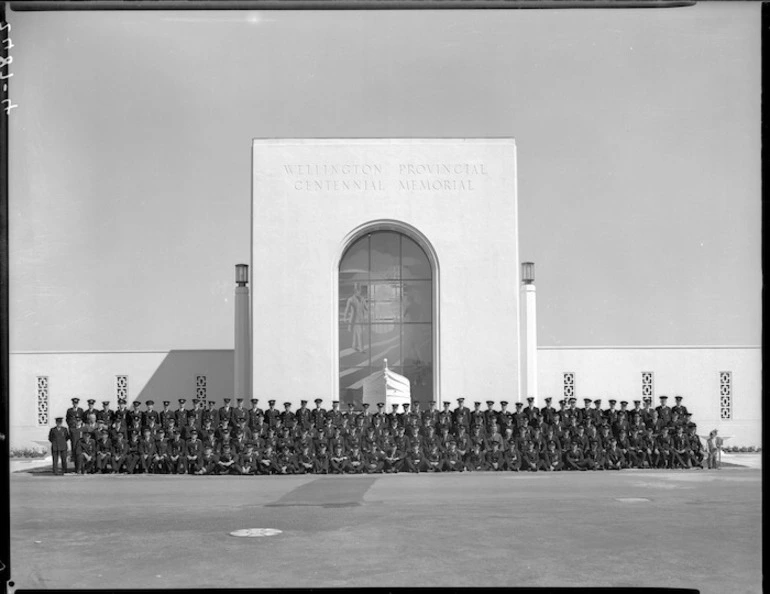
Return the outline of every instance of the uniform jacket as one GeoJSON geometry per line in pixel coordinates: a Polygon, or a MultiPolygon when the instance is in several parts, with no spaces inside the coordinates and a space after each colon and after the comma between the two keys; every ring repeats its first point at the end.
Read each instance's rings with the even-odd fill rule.
{"type": "Polygon", "coordinates": [[[55,426],[50,429],[48,438],[51,445],[52,452],[67,452],[67,442],[70,438],[70,432],[66,427],[62,426],[61,427],[55,426]]]}

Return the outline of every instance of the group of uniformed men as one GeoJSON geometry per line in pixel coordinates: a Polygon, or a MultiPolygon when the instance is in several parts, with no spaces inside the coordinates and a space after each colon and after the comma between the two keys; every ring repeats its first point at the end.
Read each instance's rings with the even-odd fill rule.
{"type": "Polygon", "coordinates": [[[327,412],[317,398],[313,410],[304,399],[296,412],[288,401],[280,412],[272,399],[264,411],[253,398],[248,410],[240,397],[234,407],[228,397],[219,409],[214,401],[194,400],[191,410],[181,398],[175,411],[166,400],[161,411],[155,410],[153,401],[135,402],[130,410],[125,400],[118,400],[118,410],[111,410],[109,401],[103,401],[103,410],[96,410],[92,399],[83,411],[77,398],[49,434],[54,456],[54,473],[58,473],[58,459],[66,473],[68,441],[76,473],[236,474],[240,475],[492,471],[618,470],[628,468],[703,468],[704,452],[694,424],[679,395],[673,408],[667,405],[667,396],[660,396],[660,405],[653,408],[651,399],[635,400],[633,409],[624,401],[609,400],[609,408],[603,408],[600,400],[584,399],[584,407],[577,408],[575,398],[560,400],[558,409],[551,406],[551,398],[539,409],[530,397],[526,406],[517,401],[513,412],[503,400],[498,411],[490,399],[484,411],[479,401],[469,410],[461,397],[453,410],[446,401],[440,411],[432,401],[423,412],[420,402],[393,406],[389,413],[381,402],[373,414],[366,403],[358,412],[352,403],[344,413],[336,400],[327,412]]]}

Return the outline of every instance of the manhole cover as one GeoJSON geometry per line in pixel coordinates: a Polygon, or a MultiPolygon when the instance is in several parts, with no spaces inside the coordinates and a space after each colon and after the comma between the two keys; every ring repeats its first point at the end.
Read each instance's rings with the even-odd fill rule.
{"type": "Polygon", "coordinates": [[[645,502],[649,502],[651,500],[647,498],[640,498],[630,497],[628,498],[616,498],[617,501],[627,503],[645,502]]]}
{"type": "Polygon", "coordinates": [[[255,529],[243,529],[230,532],[230,536],[241,537],[263,537],[276,535],[282,533],[282,531],[277,529],[265,528],[257,528],[255,529]]]}

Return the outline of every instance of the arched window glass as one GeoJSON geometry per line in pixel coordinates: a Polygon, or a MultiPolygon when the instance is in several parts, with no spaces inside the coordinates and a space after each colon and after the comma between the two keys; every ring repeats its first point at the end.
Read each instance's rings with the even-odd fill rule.
{"type": "Polygon", "coordinates": [[[428,401],[433,399],[433,294],[433,276],[431,264],[425,251],[407,235],[392,231],[373,231],[352,243],[342,257],[339,270],[339,379],[341,403],[362,403],[362,381],[372,373],[382,369],[384,359],[388,359],[388,368],[410,379],[412,400],[428,401]]]}

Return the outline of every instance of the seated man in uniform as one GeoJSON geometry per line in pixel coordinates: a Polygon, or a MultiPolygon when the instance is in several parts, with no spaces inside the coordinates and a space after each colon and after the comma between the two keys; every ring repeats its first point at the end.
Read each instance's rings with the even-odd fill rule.
{"type": "Polygon", "coordinates": [[[95,458],[96,454],[95,445],[92,439],[92,434],[89,432],[84,432],[81,441],[80,445],[79,462],[80,474],[93,474],[95,470],[95,458]]]}
{"type": "Polygon", "coordinates": [[[512,439],[507,442],[507,447],[504,452],[503,461],[503,470],[508,471],[512,471],[519,472],[521,465],[521,456],[515,441],[512,439]]]}
{"type": "Polygon", "coordinates": [[[444,455],[443,466],[441,470],[451,472],[463,472],[465,469],[461,454],[457,449],[456,441],[452,441],[449,444],[449,448],[444,455]]]}
{"type": "Polygon", "coordinates": [[[364,469],[364,465],[363,456],[358,445],[354,443],[351,448],[348,457],[348,473],[357,474],[363,473],[364,469]]]}
{"type": "Polygon", "coordinates": [[[558,471],[562,470],[564,465],[561,452],[557,449],[555,440],[548,441],[547,450],[541,455],[541,469],[545,471],[558,471]]]}
{"type": "Polygon", "coordinates": [[[384,462],[381,458],[381,452],[375,443],[372,443],[367,451],[363,453],[364,470],[367,474],[378,473],[382,473],[384,465],[384,462]]]}
{"type": "Polygon", "coordinates": [[[203,451],[203,453],[198,462],[194,474],[199,475],[210,475],[216,473],[218,458],[214,454],[212,449],[210,446],[206,446],[203,451]]]}
{"type": "Polygon", "coordinates": [[[172,430],[172,438],[168,444],[168,463],[169,471],[174,474],[186,474],[187,470],[186,457],[186,443],[181,437],[181,432],[177,429],[172,430]]]}
{"type": "Polygon", "coordinates": [[[500,442],[494,440],[491,444],[491,450],[486,453],[485,469],[493,471],[503,471],[503,466],[504,456],[500,449],[500,442]]]}
{"type": "Polygon", "coordinates": [[[626,461],[622,451],[618,446],[616,438],[612,437],[610,440],[610,446],[606,451],[605,468],[609,470],[620,470],[627,467],[626,461]]]}
{"type": "Polygon", "coordinates": [[[317,444],[315,454],[313,458],[313,472],[316,474],[328,474],[330,470],[330,457],[328,452],[326,443],[320,440],[317,444]]]}
{"type": "Polygon", "coordinates": [[[330,459],[330,470],[332,474],[341,474],[349,472],[350,468],[349,460],[343,449],[342,443],[336,442],[333,447],[333,453],[330,459]]]}
{"type": "Polygon", "coordinates": [[[126,458],[125,468],[127,474],[133,474],[139,471],[141,467],[139,463],[141,458],[139,433],[136,431],[132,431],[128,447],[128,451],[126,458]]]}
{"type": "Polygon", "coordinates": [[[528,471],[537,472],[540,461],[540,456],[533,441],[527,441],[525,450],[522,455],[521,471],[528,471]]]}
{"type": "Polygon", "coordinates": [[[314,463],[313,458],[310,454],[309,444],[305,443],[300,446],[300,451],[296,458],[298,474],[312,473],[314,469],[314,463]]]}
{"type": "Polygon", "coordinates": [[[113,454],[113,446],[109,439],[109,434],[105,431],[100,433],[99,434],[99,438],[96,444],[96,472],[103,474],[113,470],[112,462],[113,454]]]}

